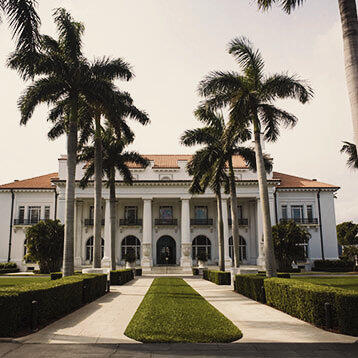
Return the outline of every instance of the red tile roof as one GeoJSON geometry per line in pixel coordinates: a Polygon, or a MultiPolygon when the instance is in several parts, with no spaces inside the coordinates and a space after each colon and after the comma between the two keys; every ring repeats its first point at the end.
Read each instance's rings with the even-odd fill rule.
{"type": "Polygon", "coordinates": [[[48,174],[32,178],[23,180],[18,180],[11,183],[0,185],[0,189],[49,189],[54,188],[54,187],[51,182],[51,178],[56,178],[58,175],[58,173],[52,173],[48,174]]]}
{"type": "Polygon", "coordinates": [[[316,181],[316,180],[299,177],[281,173],[277,172],[273,172],[273,178],[281,181],[279,188],[338,188],[340,187],[329,184],[316,181]]]}

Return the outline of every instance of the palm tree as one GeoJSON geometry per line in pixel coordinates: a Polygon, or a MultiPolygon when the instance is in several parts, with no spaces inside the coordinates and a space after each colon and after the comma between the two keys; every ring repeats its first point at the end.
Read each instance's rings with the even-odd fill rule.
{"type": "MultiPolygon", "coordinates": [[[[342,28],[346,76],[348,90],[351,107],[352,120],[353,124],[353,140],[356,146],[358,146],[358,24],[356,0],[338,0],[342,28]]],[[[274,4],[281,6],[286,13],[290,14],[292,10],[306,2],[303,0],[257,0],[260,9],[267,10],[274,4]]]]}
{"type": "MultiPolygon", "coordinates": [[[[40,37],[39,34],[40,19],[36,11],[37,1],[35,0],[0,0],[0,9],[7,18],[8,18],[9,26],[12,32],[12,37],[17,39],[17,50],[23,50],[32,53],[36,51],[40,37]]],[[[2,19],[0,15],[0,23],[2,19]]]]}
{"type": "Polygon", "coordinates": [[[74,201],[75,179],[78,139],[78,131],[79,121],[81,117],[79,113],[81,102],[107,101],[115,90],[112,83],[94,75],[89,64],[84,57],[82,51],[82,35],[85,27],[80,23],[75,21],[65,9],[59,8],[54,11],[54,19],[59,35],[57,40],[49,36],[41,36],[39,50],[36,56],[28,56],[25,51],[20,50],[11,55],[8,64],[11,68],[17,69],[23,77],[34,77],[35,79],[20,98],[19,105],[21,116],[20,124],[25,125],[31,117],[38,104],[45,103],[51,106],[67,108],[66,120],[67,148],[67,172],[66,187],[65,232],[63,267],[64,276],[72,275],[74,271],[74,201]]]}
{"type": "MultiPolygon", "coordinates": [[[[207,110],[201,106],[195,111],[196,118],[206,126],[191,130],[187,130],[181,138],[181,143],[187,146],[202,145],[206,146],[202,150],[197,151],[191,162],[188,163],[189,174],[193,176],[193,181],[189,190],[194,193],[203,193],[208,186],[214,191],[217,198],[218,228],[219,247],[220,267],[224,269],[224,241],[223,230],[221,190],[223,183],[226,191],[230,190],[232,212],[236,212],[233,216],[234,256],[235,268],[239,263],[239,244],[238,221],[237,207],[236,186],[232,160],[232,156],[237,155],[242,156],[249,168],[256,170],[256,165],[255,154],[252,149],[237,145],[249,139],[251,135],[248,129],[244,128],[240,131],[230,132],[230,128],[226,126],[223,116],[207,110]],[[226,175],[228,164],[229,162],[229,176],[226,175]]],[[[269,171],[271,168],[271,162],[265,155],[265,166],[269,171]]]]}
{"type": "Polygon", "coordinates": [[[253,126],[258,179],[263,218],[264,246],[266,271],[269,277],[276,275],[275,261],[274,257],[269,203],[267,182],[261,142],[262,133],[265,139],[271,141],[277,141],[279,134],[279,125],[293,126],[297,120],[295,116],[274,106],[273,102],[277,99],[290,98],[298,99],[302,104],[308,102],[313,94],[312,89],[302,81],[295,77],[284,74],[277,74],[267,77],[264,73],[264,61],[259,51],[254,49],[251,43],[244,37],[234,39],[229,45],[229,53],[234,56],[243,73],[214,71],[210,73],[199,85],[199,94],[205,98],[204,106],[212,110],[225,107],[229,107],[229,126],[240,129],[250,123],[253,126]]]}
{"type": "Polygon", "coordinates": [[[341,149],[341,153],[346,153],[348,156],[347,162],[347,166],[351,168],[358,169],[358,158],[357,147],[355,144],[348,142],[343,142],[344,144],[341,149]]]}
{"type": "MultiPolygon", "coordinates": [[[[138,153],[134,151],[124,151],[128,144],[132,143],[134,139],[134,135],[128,133],[124,136],[118,139],[115,132],[111,126],[107,126],[104,130],[101,130],[102,158],[102,165],[101,180],[105,175],[108,180],[107,184],[110,191],[110,204],[111,260],[111,269],[116,270],[116,259],[115,255],[116,249],[115,235],[116,231],[116,200],[115,183],[116,185],[115,174],[117,169],[122,178],[124,183],[132,185],[133,181],[133,176],[127,164],[134,163],[139,165],[144,168],[149,165],[149,161],[138,153]]],[[[95,172],[96,150],[95,146],[84,146],[78,160],[88,162],[84,176],[81,181],[81,187],[87,186],[88,182],[95,172]]]]}

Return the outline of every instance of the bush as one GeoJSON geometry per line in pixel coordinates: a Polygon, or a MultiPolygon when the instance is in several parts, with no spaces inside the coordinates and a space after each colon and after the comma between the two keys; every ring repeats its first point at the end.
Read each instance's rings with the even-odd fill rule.
{"type": "Polygon", "coordinates": [[[54,280],[61,279],[63,275],[62,276],[62,272],[54,272],[50,274],[51,281],[52,280],[54,280]]]}
{"type": "Polygon", "coordinates": [[[33,283],[22,286],[4,287],[0,289],[0,318],[1,322],[0,329],[0,336],[12,336],[20,330],[31,328],[32,306],[32,301],[38,301],[38,324],[42,325],[54,319],[56,319],[80,307],[89,301],[83,301],[83,296],[93,300],[105,293],[106,285],[106,275],[96,275],[71,276],[56,280],[38,283],[33,283]],[[91,287],[96,287],[96,290],[92,290],[91,287]]]}
{"type": "Polygon", "coordinates": [[[124,269],[122,270],[111,271],[110,274],[110,284],[113,285],[122,285],[134,279],[134,274],[132,269],[124,269]]]}
{"type": "Polygon", "coordinates": [[[199,269],[197,268],[192,268],[192,271],[193,275],[199,275],[199,269]]]}
{"type": "Polygon", "coordinates": [[[358,305],[358,293],[349,290],[317,285],[310,283],[297,280],[292,280],[273,278],[264,281],[264,285],[266,294],[267,304],[300,319],[318,326],[323,327],[326,325],[325,314],[325,303],[330,303],[332,310],[332,319],[333,329],[343,334],[358,335],[358,312],[356,308],[358,305]]]}
{"type": "Polygon", "coordinates": [[[12,262],[2,262],[4,263],[0,263],[0,274],[10,273],[19,272],[19,269],[17,268],[17,264],[12,262]]]}
{"type": "Polygon", "coordinates": [[[349,261],[345,260],[315,260],[314,262],[314,266],[312,267],[312,271],[318,271],[337,272],[348,272],[353,271],[354,267],[354,262],[349,261]]]}
{"type": "MultiPolygon", "coordinates": [[[[291,278],[291,277],[290,273],[277,273],[277,277],[280,278],[291,278]]],[[[262,271],[260,272],[256,275],[262,276],[266,276],[266,272],[262,271]]]]}
{"type": "Polygon", "coordinates": [[[218,285],[230,285],[231,283],[231,274],[230,272],[220,271],[207,270],[203,270],[203,279],[210,281],[218,285]]]}
{"type": "Polygon", "coordinates": [[[142,269],[140,268],[136,268],[135,271],[135,276],[142,276],[142,269]]]}
{"type": "Polygon", "coordinates": [[[266,303],[265,293],[264,286],[264,282],[267,277],[259,273],[258,275],[252,274],[245,274],[241,275],[235,275],[234,288],[235,292],[239,293],[247,297],[262,303],[266,303]]]}

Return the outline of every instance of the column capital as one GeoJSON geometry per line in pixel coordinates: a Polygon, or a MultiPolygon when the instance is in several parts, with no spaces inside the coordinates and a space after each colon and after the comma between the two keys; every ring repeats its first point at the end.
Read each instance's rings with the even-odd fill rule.
{"type": "Polygon", "coordinates": [[[142,196],[142,200],[145,201],[152,201],[153,200],[153,196],[142,196]]]}
{"type": "Polygon", "coordinates": [[[184,195],[179,198],[183,201],[184,200],[189,200],[193,197],[190,195],[184,195]]]}
{"type": "Polygon", "coordinates": [[[230,199],[230,195],[227,194],[223,194],[222,197],[222,201],[226,201],[230,199]]]}

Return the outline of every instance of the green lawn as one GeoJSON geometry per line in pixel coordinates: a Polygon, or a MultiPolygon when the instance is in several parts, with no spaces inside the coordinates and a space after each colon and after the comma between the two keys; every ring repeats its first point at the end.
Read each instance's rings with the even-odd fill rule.
{"type": "Polygon", "coordinates": [[[358,292],[358,277],[336,277],[338,276],[332,277],[309,277],[305,276],[307,277],[293,277],[290,279],[305,281],[305,282],[309,282],[315,284],[334,287],[345,289],[349,289],[358,292]]]}
{"type": "Polygon", "coordinates": [[[31,283],[37,282],[38,283],[51,280],[50,279],[50,277],[43,277],[45,276],[39,277],[11,277],[7,276],[7,277],[2,276],[2,278],[0,275],[0,289],[6,287],[16,286],[21,285],[25,285],[31,283]]]}
{"type": "Polygon", "coordinates": [[[152,284],[135,314],[126,329],[125,335],[138,341],[149,343],[172,342],[213,343],[218,342],[230,342],[238,340],[242,337],[241,331],[228,319],[210,304],[182,279],[178,278],[163,278],[155,278],[152,284]]]}

